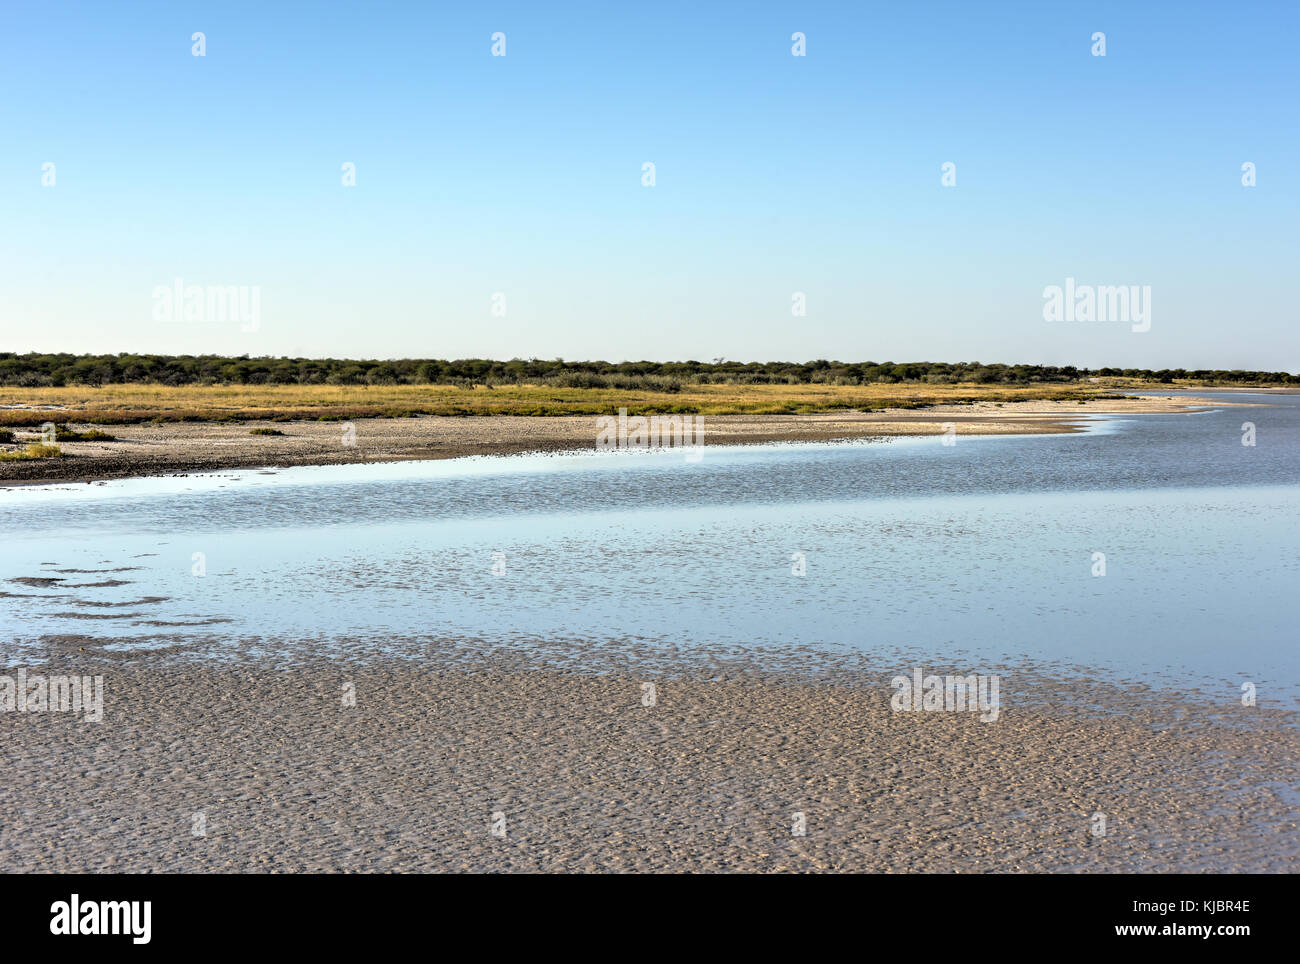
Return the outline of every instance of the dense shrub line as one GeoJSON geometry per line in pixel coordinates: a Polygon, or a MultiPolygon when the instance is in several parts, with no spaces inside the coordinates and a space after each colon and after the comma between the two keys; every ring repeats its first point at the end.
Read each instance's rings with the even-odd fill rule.
{"type": "Polygon", "coordinates": [[[675,391],[688,384],[812,384],[855,385],[898,382],[1003,384],[1070,383],[1089,377],[1120,376],[1167,383],[1182,380],[1235,385],[1300,383],[1300,376],[1284,372],[1164,369],[1160,370],[930,362],[845,362],[820,360],[803,363],[679,362],[623,362],[546,360],[434,359],[371,360],[117,354],[100,355],[0,353],[0,386],[27,387],[148,383],[170,386],[205,384],[393,385],[398,384],[488,385],[532,383],[554,386],[675,391]]]}

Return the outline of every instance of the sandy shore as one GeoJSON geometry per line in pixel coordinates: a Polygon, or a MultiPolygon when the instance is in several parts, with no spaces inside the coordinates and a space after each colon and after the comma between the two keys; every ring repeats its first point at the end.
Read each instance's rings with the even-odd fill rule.
{"type": "MultiPolygon", "coordinates": [[[[594,416],[553,417],[492,416],[459,418],[427,416],[401,419],[360,419],[350,423],[310,421],[226,423],[171,423],[100,427],[120,441],[59,443],[67,458],[0,462],[0,485],[54,481],[79,481],[251,468],[450,458],[471,455],[494,455],[593,448],[598,434],[594,416]],[[283,435],[250,436],[254,428],[272,428],[283,435]],[[345,444],[346,425],[353,427],[355,444],[345,444]]],[[[950,422],[957,434],[1036,434],[1078,431],[1080,416],[1096,413],[1166,412],[1188,413],[1192,406],[1225,404],[1184,394],[1166,397],[1078,402],[1043,401],[934,406],[925,409],[802,415],[704,416],[704,444],[727,445],[785,441],[825,441],[891,436],[940,434],[950,422]]],[[[38,437],[19,432],[19,442],[38,437]]]]}
{"type": "Polygon", "coordinates": [[[1164,697],[1137,683],[1045,678],[1028,667],[1003,669],[1000,718],[989,723],[968,712],[896,713],[890,708],[892,670],[868,671],[854,660],[792,658],[788,668],[671,659],[580,668],[569,659],[497,650],[457,656],[437,647],[416,661],[312,660],[291,666],[216,665],[96,651],[52,650],[44,671],[104,676],[104,722],[87,724],[64,713],[0,713],[0,757],[7,777],[0,789],[0,871],[1152,871],[1297,871],[1295,787],[1300,746],[1292,713],[1240,706],[1233,691],[1164,697]],[[491,834],[492,813],[504,814],[504,838],[491,834]],[[642,705],[645,682],[655,683],[655,706],[642,705]],[[806,837],[791,833],[796,812],[805,815],[806,837]],[[1094,835],[1097,812],[1106,815],[1105,835],[1094,835]]]}

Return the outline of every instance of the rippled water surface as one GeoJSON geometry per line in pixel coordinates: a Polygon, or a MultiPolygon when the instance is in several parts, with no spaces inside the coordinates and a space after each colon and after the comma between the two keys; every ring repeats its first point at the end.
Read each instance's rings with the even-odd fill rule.
{"type": "Polygon", "coordinates": [[[547,456],[315,468],[0,490],[0,658],[41,647],[50,637],[91,636],[123,647],[181,641],[197,652],[217,652],[234,640],[301,638],[369,640],[377,651],[409,637],[429,636],[524,642],[529,638],[640,639],[696,648],[800,646],[913,653],[917,659],[965,659],[971,666],[1020,659],[1094,665],[1129,677],[1218,685],[1249,679],[1292,702],[1300,689],[1294,600],[1300,585],[1296,545],[1300,527],[1300,397],[1232,395],[1226,399],[1264,405],[1090,420],[1084,435],[896,440],[891,442],[709,448],[698,463],[674,453],[547,456]],[[1242,446],[1242,422],[1256,426],[1256,446],[1242,446]],[[1105,576],[1095,576],[1096,553],[1105,553],[1105,576]]]}

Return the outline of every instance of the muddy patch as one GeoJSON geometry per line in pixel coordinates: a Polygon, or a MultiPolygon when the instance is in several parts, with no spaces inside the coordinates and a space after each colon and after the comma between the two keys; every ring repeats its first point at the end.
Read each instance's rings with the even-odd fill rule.
{"type": "Polygon", "coordinates": [[[137,612],[131,613],[96,613],[74,612],[60,612],[51,614],[53,618],[77,619],[82,620],[105,620],[138,618],[147,614],[137,612]]]}
{"type": "Polygon", "coordinates": [[[76,599],[71,601],[69,605],[86,608],[118,608],[156,604],[169,601],[171,597],[146,596],[136,600],[112,602],[85,600],[76,599]]]}
{"type": "Polygon", "coordinates": [[[163,628],[197,627],[228,623],[234,622],[231,618],[219,617],[213,617],[191,621],[140,620],[133,625],[163,628]]]}
{"type": "Polygon", "coordinates": [[[45,588],[57,586],[67,580],[61,577],[29,577],[14,577],[7,580],[9,582],[21,585],[37,588],[45,588]]]}
{"type": "Polygon", "coordinates": [[[93,574],[116,573],[139,570],[144,567],[132,566],[134,567],[123,567],[96,569],[77,569],[73,568],[59,569],[54,571],[63,574],[93,574]]]}

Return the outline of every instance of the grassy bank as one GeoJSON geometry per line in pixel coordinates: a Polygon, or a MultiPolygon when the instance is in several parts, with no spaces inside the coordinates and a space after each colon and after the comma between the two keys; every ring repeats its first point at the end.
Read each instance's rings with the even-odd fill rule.
{"type": "Polygon", "coordinates": [[[872,411],[893,408],[916,408],[937,404],[1087,399],[1111,394],[1102,385],[983,386],[979,385],[877,384],[859,386],[803,385],[692,385],[673,392],[527,385],[466,387],[437,385],[351,386],[309,385],[244,386],[230,385],[167,387],[147,383],[93,387],[0,388],[0,426],[32,426],[47,420],[88,424],[132,424],[151,421],[164,422],[316,419],[331,420],[384,417],[499,415],[556,416],[606,414],[626,407],[631,414],[675,413],[709,415],[736,414],[796,414],[850,410],[872,411]]]}

